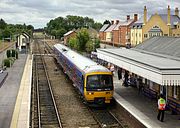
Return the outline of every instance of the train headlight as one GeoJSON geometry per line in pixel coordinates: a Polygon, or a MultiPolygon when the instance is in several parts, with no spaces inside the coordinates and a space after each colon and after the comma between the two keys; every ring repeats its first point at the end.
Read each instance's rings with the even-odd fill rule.
{"type": "Polygon", "coordinates": [[[106,94],[111,94],[111,92],[106,92],[106,94]]]}
{"type": "Polygon", "coordinates": [[[95,93],[93,92],[87,92],[87,95],[93,95],[95,93]]]}

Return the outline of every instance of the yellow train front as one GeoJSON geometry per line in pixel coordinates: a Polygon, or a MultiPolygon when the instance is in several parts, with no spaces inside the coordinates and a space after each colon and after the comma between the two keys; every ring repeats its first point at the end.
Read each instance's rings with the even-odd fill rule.
{"type": "Polygon", "coordinates": [[[112,73],[106,69],[102,69],[105,68],[100,66],[100,65],[95,66],[89,67],[88,71],[89,70],[95,70],[90,72],[92,73],[86,73],[85,77],[84,88],[84,96],[87,102],[90,102],[99,104],[110,103],[112,99],[113,95],[113,90],[114,90],[113,86],[113,82],[112,73]]]}
{"type": "Polygon", "coordinates": [[[73,82],[74,85],[79,91],[87,102],[92,103],[102,104],[106,103],[110,103],[112,98],[113,98],[113,90],[114,90],[113,86],[113,82],[112,73],[107,68],[102,66],[87,58],[79,54],[67,47],[61,44],[58,44],[54,45],[54,52],[59,63],[62,67],[64,71],[69,77],[73,82]]]}

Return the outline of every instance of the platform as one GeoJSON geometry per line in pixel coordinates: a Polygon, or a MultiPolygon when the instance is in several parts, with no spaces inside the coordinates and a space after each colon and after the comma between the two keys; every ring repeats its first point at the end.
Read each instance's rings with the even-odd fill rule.
{"type": "Polygon", "coordinates": [[[19,59],[16,60],[14,64],[13,64],[11,68],[7,68],[8,76],[3,84],[0,89],[0,128],[9,128],[11,122],[12,116],[14,109],[15,104],[17,95],[18,93],[19,87],[24,69],[24,66],[26,61],[27,55],[23,54],[19,54],[19,59]]]}
{"type": "Polygon", "coordinates": [[[149,128],[180,128],[180,119],[179,121],[180,115],[172,115],[170,111],[166,111],[165,113],[164,122],[160,122],[157,118],[158,111],[157,110],[157,101],[155,100],[150,99],[142,94],[143,93],[138,93],[138,89],[134,87],[129,86],[129,87],[122,86],[122,80],[118,80],[116,73],[114,77],[114,82],[115,90],[114,97],[118,104],[119,104],[123,107],[130,113],[139,121],[145,126],[149,128]]]}
{"type": "Polygon", "coordinates": [[[10,127],[13,128],[29,128],[30,117],[30,113],[31,97],[31,88],[32,72],[32,60],[33,60],[31,55],[28,55],[26,63],[23,74],[21,81],[19,90],[18,95],[17,97],[15,106],[12,118],[11,125],[10,127]]]}

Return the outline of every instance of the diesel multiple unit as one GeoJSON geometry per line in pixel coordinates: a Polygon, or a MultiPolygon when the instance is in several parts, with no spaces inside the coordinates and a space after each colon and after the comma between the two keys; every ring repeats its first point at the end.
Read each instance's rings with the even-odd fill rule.
{"type": "Polygon", "coordinates": [[[111,71],[110,71],[106,68],[83,56],[79,54],[67,47],[61,44],[58,44],[54,45],[54,52],[58,61],[62,67],[64,71],[73,82],[74,86],[77,87],[80,92],[83,96],[86,101],[101,104],[106,103],[110,103],[111,100],[113,96],[113,89],[114,91],[113,84],[113,79],[111,71]]]}

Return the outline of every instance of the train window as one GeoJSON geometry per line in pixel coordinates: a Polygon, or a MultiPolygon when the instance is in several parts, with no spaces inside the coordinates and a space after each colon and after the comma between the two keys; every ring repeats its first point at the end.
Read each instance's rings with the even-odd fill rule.
{"type": "Polygon", "coordinates": [[[113,88],[112,76],[110,75],[89,75],[87,78],[87,84],[86,86],[87,90],[101,89],[106,90],[112,90],[113,88]]]}

